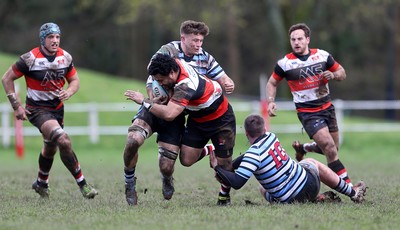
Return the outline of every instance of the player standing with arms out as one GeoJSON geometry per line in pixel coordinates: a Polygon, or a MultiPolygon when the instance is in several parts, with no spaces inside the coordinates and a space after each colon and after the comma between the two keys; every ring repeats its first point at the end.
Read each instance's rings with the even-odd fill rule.
{"type": "Polygon", "coordinates": [[[301,161],[306,153],[311,151],[326,155],[328,167],[332,169],[337,175],[344,179],[347,183],[351,184],[346,169],[340,160],[338,155],[339,143],[339,134],[334,105],[332,104],[329,89],[328,82],[333,80],[338,81],[345,81],[346,75],[344,68],[326,51],[319,49],[309,49],[311,31],[307,25],[303,23],[292,25],[289,30],[290,42],[293,51],[278,61],[266,87],[267,92],[268,106],[268,112],[270,116],[276,116],[277,107],[275,101],[275,97],[278,84],[284,79],[286,79],[291,90],[299,119],[310,138],[315,141],[311,143],[300,144],[299,141],[294,141],[292,146],[296,151],[296,160],[301,161]]]}
{"type": "MultiPolygon", "coordinates": [[[[174,166],[180,150],[180,144],[185,122],[184,114],[182,114],[172,121],[166,121],[153,115],[141,108],[135,116],[131,126],[128,131],[128,136],[124,151],[124,166],[125,188],[126,199],[129,205],[133,205],[137,204],[136,187],[135,189],[136,181],[135,174],[138,150],[147,138],[156,132],[158,133],[157,140],[158,145],[159,165],[162,181],[162,191],[164,198],[168,200],[172,198],[174,191],[173,178],[174,166]]],[[[204,39],[209,33],[209,29],[206,23],[189,20],[182,22],[180,29],[180,41],[173,41],[162,46],[156,53],[153,58],[158,54],[166,54],[179,59],[183,60],[194,68],[200,73],[213,80],[218,81],[228,95],[234,91],[234,83],[228,76],[212,55],[205,51],[202,47],[204,39]]],[[[220,195],[217,203],[223,205],[229,202],[229,187],[221,185],[220,195]]],[[[153,79],[150,75],[146,84],[147,93],[150,99],[153,99],[152,86],[153,79]]],[[[199,160],[213,150],[213,145],[205,145],[202,156],[199,160]]]]}
{"type": "Polygon", "coordinates": [[[235,172],[228,171],[217,165],[217,161],[213,153],[210,154],[210,164],[215,170],[218,178],[235,189],[239,189],[254,175],[260,184],[260,191],[264,199],[270,202],[284,203],[317,201],[318,194],[320,189],[320,183],[322,182],[331,188],[347,196],[356,203],[364,202],[367,188],[363,181],[358,182],[354,187],[347,183],[324,164],[312,158],[303,159],[298,163],[291,159],[284,150],[279,140],[275,134],[270,132],[266,132],[263,118],[258,115],[251,115],[246,118],[244,123],[245,133],[251,145],[249,149],[233,161],[233,166],[235,172]]]}
{"type": "Polygon", "coordinates": [[[152,61],[148,69],[148,73],[163,87],[168,90],[173,89],[173,93],[169,101],[166,105],[158,104],[149,99],[145,99],[141,92],[130,90],[125,91],[125,96],[130,100],[142,105],[149,112],[155,116],[167,121],[172,121],[185,111],[188,115],[186,127],[184,131],[180,148],[181,150],[179,157],[182,165],[189,167],[201,159],[204,151],[203,147],[211,140],[214,145],[218,163],[221,167],[232,171],[232,155],[235,142],[236,126],[235,116],[231,106],[223,92],[222,88],[218,83],[207,78],[200,74],[192,67],[182,60],[173,58],[168,55],[162,54],[158,54],[152,61]]]}
{"type": "Polygon", "coordinates": [[[33,125],[39,129],[43,137],[44,144],[39,155],[39,170],[37,179],[32,185],[32,189],[36,191],[41,197],[48,198],[50,193],[48,179],[49,175],[57,149],[60,151],[60,156],[63,163],[73,176],[83,196],[89,199],[94,198],[98,193],[94,188],[87,183],[82,171],[78,160],[72,148],[71,141],[69,137],[63,128],[64,110],[63,102],[67,100],[77,92],[79,88],[79,78],[76,70],[73,64],[72,57],[69,53],[59,47],[60,43],[61,32],[59,26],[53,23],[45,23],[40,28],[39,34],[40,42],[40,47],[37,47],[22,55],[18,61],[8,69],[2,78],[2,83],[8,98],[15,113],[16,118],[20,120],[24,120],[28,119],[33,125]],[[27,87],[26,102],[26,108],[22,107],[15,93],[14,81],[22,77],[24,75],[27,87]],[[68,83],[68,87],[63,89],[66,80],[68,83]]]}

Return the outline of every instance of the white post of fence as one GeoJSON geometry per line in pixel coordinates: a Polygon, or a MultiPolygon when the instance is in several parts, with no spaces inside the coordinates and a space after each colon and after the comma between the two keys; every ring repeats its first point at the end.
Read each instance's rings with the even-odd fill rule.
{"type": "Polygon", "coordinates": [[[89,106],[89,134],[91,143],[98,143],[99,139],[99,127],[98,110],[96,104],[91,103],[89,106]]]}
{"type": "Polygon", "coordinates": [[[2,124],[2,142],[4,147],[9,147],[10,145],[11,136],[10,123],[9,109],[8,104],[5,103],[0,105],[1,110],[2,124]]]}
{"type": "Polygon", "coordinates": [[[336,114],[337,122],[339,130],[339,145],[341,145],[342,144],[344,139],[343,134],[344,133],[343,130],[344,122],[343,124],[344,114],[344,104],[343,100],[337,99],[332,103],[334,103],[336,114]]]}

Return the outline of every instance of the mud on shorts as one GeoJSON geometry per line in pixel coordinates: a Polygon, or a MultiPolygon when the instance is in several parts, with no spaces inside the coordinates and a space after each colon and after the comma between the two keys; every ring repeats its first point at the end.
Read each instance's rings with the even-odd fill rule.
{"type": "Polygon", "coordinates": [[[44,123],[49,120],[57,120],[57,121],[62,128],[64,127],[64,106],[60,106],[62,107],[58,109],[55,109],[39,107],[26,106],[26,110],[28,110],[31,114],[26,113],[29,122],[40,130],[40,128],[43,124],[44,123]]]}
{"type": "Polygon", "coordinates": [[[157,142],[160,141],[170,144],[180,146],[183,133],[185,125],[185,117],[184,113],[182,113],[172,121],[166,121],[162,119],[157,117],[150,112],[142,106],[141,106],[132,121],[132,122],[136,119],[140,119],[146,122],[151,128],[153,133],[157,133],[157,142]]]}
{"type": "Polygon", "coordinates": [[[294,197],[294,201],[301,202],[314,201],[319,193],[320,189],[320,179],[319,175],[318,170],[315,165],[305,161],[302,161],[298,163],[305,169],[307,175],[307,179],[305,185],[301,191],[294,197]]]}
{"type": "Polygon", "coordinates": [[[223,158],[227,158],[232,156],[233,148],[235,143],[236,129],[236,121],[234,113],[232,107],[229,105],[227,110],[224,115],[214,120],[200,123],[193,120],[188,117],[187,124],[182,140],[182,144],[192,147],[197,148],[203,148],[207,144],[210,139],[215,147],[215,153],[217,157],[223,158]]]}
{"type": "Polygon", "coordinates": [[[317,112],[298,112],[297,114],[298,118],[302,124],[303,128],[305,129],[307,133],[310,138],[311,139],[316,132],[322,128],[327,126],[329,130],[329,132],[334,132],[338,131],[337,119],[336,118],[335,109],[333,105],[331,105],[331,106],[324,110],[317,112]]]}

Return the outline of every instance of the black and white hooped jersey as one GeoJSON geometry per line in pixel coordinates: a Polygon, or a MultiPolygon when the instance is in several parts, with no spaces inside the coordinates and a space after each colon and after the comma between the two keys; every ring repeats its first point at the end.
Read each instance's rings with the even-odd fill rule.
{"type": "Polygon", "coordinates": [[[20,58],[12,67],[15,74],[20,77],[24,75],[27,87],[26,102],[27,106],[39,107],[58,108],[64,104],[59,100],[58,95],[59,91],[63,88],[66,79],[75,75],[76,74],[76,70],[73,64],[72,57],[69,53],[59,47],[55,56],[47,57],[41,52],[40,47],[36,47],[29,52],[23,54],[20,58]]]}
{"type": "MultiPolygon", "coordinates": [[[[152,58],[158,54],[167,54],[174,58],[178,58],[183,60],[195,69],[199,73],[215,81],[226,74],[222,68],[212,55],[205,51],[204,49],[200,48],[199,53],[194,55],[193,57],[189,57],[185,55],[181,47],[181,41],[174,41],[162,46],[155,54],[154,54],[152,58]]],[[[146,83],[147,87],[151,87],[152,79],[150,75],[146,83]]]]}

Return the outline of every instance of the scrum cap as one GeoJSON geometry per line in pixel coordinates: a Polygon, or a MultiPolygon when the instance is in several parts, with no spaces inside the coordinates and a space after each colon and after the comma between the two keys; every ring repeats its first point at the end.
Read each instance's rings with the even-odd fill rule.
{"type": "Polygon", "coordinates": [[[61,31],[58,25],[50,22],[51,23],[47,23],[43,24],[40,28],[39,35],[41,45],[44,45],[44,41],[47,35],[52,34],[61,34],[61,31]]]}

